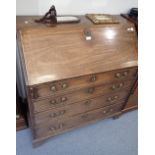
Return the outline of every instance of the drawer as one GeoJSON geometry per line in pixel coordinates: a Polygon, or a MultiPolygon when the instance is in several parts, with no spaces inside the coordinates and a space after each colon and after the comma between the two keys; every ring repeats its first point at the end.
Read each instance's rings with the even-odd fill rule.
{"type": "Polygon", "coordinates": [[[74,116],[78,114],[87,112],[88,111],[95,110],[95,109],[110,105],[120,103],[126,102],[125,101],[128,96],[129,92],[125,91],[121,91],[123,92],[112,93],[114,94],[109,94],[104,96],[100,96],[95,98],[86,100],[84,101],[78,102],[74,104],[67,105],[59,108],[54,108],[54,109],[43,112],[38,113],[34,116],[35,122],[35,124],[40,124],[42,122],[49,122],[58,119],[62,119],[74,116]]]}
{"type": "Polygon", "coordinates": [[[131,79],[135,77],[137,72],[137,68],[135,67],[133,68],[128,68],[120,70],[113,71],[104,73],[102,73],[91,75],[84,76],[70,79],[53,82],[49,83],[43,84],[36,86],[30,88],[29,92],[32,99],[37,99],[54,95],[62,94],[66,92],[67,91],[71,91],[76,90],[90,86],[98,85],[103,84],[107,84],[112,82],[123,81],[129,79],[131,79]]]}
{"type": "Polygon", "coordinates": [[[63,132],[80,126],[86,124],[93,122],[93,121],[102,119],[110,116],[116,114],[114,113],[120,112],[123,106],[123,104],[116,104],[114,105],[113,105],[102,108],[96,110],[90,111],[86,113],[75,116],[70,118],[71,119],[61,120],[60,121],[56,120],[55,122],[37,125],[35,128],[35,137],[37,138],[50,135],[51,136],[53,136],[59,134],[63,132]]]}
{"type": "Polygon", "coordinates": [[[35,113],[46,110],[54,108],[59,107],[70,104],[74,103],[91,98],[95,98],[95,97],[104,95],[110,93],[118,92],[122,90],[127,90],[129,91],[132,85],[133,81],[128,81],[124,82],[119,82],[111,84],[98,86],[96,87],[91,87],[87,88],[77,91],[67,94],[66,94],[59,96],[55,97],[51,97],[48,99],[46,99],[38,101],[32,103],[33,105],[34,113],[35,113]]]}

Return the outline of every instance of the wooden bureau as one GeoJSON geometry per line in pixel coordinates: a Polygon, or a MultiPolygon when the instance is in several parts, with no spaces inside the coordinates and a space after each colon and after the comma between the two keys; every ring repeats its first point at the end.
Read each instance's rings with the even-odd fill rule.
{"type": "Polygon", "coordinates": [[[49,27],[42,24],[38,24],[34,22],[34,19],[39,18],[34,16],[19,16],[17,19],[17,41],[21,59],[20,59],[23,69],[23,73],[24,77],[23,81],[26,89],[29,108],[29,118],[33,136],[33,144],[36,146],[51,137],[73,129],[105,118],[117,116],[121,114],[130,95],[137,78],[137,42],[136,33],[134,25],[125,19],[119,16],[115,16],[119,20],[119,24],[105,24],[95,25],[83,16],[80,16],[80,23],[72,24],[60,24],[53,27],[49,27]],[[90,35],[91,39],[87,40],[87,35],[90,35]]]}

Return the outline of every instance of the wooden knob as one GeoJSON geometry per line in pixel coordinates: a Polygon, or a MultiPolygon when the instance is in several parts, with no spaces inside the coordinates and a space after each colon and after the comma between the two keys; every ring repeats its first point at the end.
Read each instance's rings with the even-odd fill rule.
{"type": "Polygon", "coordinates": [[[51,86],[50,90],[52,91],[56,91],[56,86],[54,85],[52,86],[51,86]]]}
{"type": "Polygon", "coordinates": [[[62,97],[61,100],[63,102],[67,101],[67,98],[66,97],[62,97]]]}
{"type": "Polygon", "coordinates": [[[63,83],[62,86],[63,90],[64,89],[68,87],[68,84],[67,83],[63,83]]]}

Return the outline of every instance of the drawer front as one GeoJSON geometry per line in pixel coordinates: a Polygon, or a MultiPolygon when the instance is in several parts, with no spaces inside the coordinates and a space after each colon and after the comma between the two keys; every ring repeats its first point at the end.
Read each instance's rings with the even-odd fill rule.
{"type": "Polygon", "coordinates": [[[95,110],[82,114],[76,116],[69,119],[57,121],[50,123],[49,123],[38,125],[35,128],[35,134],[36,138],[37,138],[50,135],[51,136],[53,136],[61,133],[70,129],[72,129],[88,123],[90,123],[96,120],[99,120],[110,116],[116,113],[121,111],[123,104],[116,104],[114,105],[113,105],[102,108],[95,110]]]}
{"type": "Polygon", "coordinates": [[[95,87],[91,87],[87,88],[74,92],[56,97],[52,97],[48,99],[38,101],[34,102],[33,101],[34,113],[36,113],[44,110],[48,110],[49,108],[53,108],[62,106],[73,103],[77,102],[91,98],[95,98],[95,97],[104,95],[110,93],[118,92],[125,89],[125,90],[129,90],[131,88],[133,81],[125,81],[127,82],[112,83],[114,84],[107,85],[103,85],[95,87]]]}
{"type": "Polygon", "coordinates": [[[126,102],[125,101],[128,96],[128,93],[130,92],[124,91],[121,92],[113,93],[114,94],[109,94],[104,96],[100,96],[96,98],[90,99],[84,101],[78,102],[74,104],[67,105],[60,108],[54,108],[54,109],[43,112],[38,113],[34,116],[35,122],[36,124],[40,124],[42,122],[49,122],[57,119],[61,119],[68,118],[74,116],[78,114],[84,113],[91,110],[95,110],[95,109],[110,105],[120,103],[126,102]]]}
{"type": "Polygon", "coordinates": [[[80,77],[71,79],[64,80],[56,82],[44,84],[40,85],[30,89],[30,94],[33,100],[34,99],[38,99],[44,97],[61,94],[65,93],[67,91],[71,91],[80,89],[85,87],[97,85],[102,84],[107,84],[116,81],[123,81],[125,80],[134,78],[137,72],[137,68],[136,67],[134,68],[129,68],[121,70],[114,71],[110,72],[97,74],[80,77]]]}

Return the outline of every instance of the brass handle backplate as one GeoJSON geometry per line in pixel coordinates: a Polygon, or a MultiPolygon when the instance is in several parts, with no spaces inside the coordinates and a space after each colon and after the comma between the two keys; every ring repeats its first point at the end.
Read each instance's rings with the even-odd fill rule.
{"type": "Polygon", "coordinates": [[[64,127],[64,123],[59,123],[61,124],[50,126],[49,129],[51,131],[53,131],[61,129],[64,127]]]}
{"type": "Polygon", "coordinates": [[[57,90],[55,85],[52,85],[50,88],[51,91],[55,92],[57,90]]]}
{"type": "Polygon", "coordinates": [[[66,110],[62,110],[54,113],[52,113],[49,115],[51,119],[52,118],[53,118],[64,115],[66,112],[66,110]]]}
{"type": "Polygon", "coordinates": [[[55,105],[60,104],[67,101],[68,100],[67,97],[60,97],[62,98],[54,99],[50,100],[49,103],[51,105],[55,105]]]}
{"type": "Polygon", "coordinates": [[[53,105],[57,104],[57,102],[54,98],[53,100],[48,101],[51,102],[49,103],[53,105]]]}
{"type": "Polygon", "coordinates": [[[114,110],[115,109],[111,108],[107,110],[104,110],[103,109],[102,114],[108,114],[109,112],[113,112],[114,110]]]}
{"type": "Polygon", "coordinates": [[[123,87],[124,84],[122,83],[118,84],[116,84],[112,85],[111,89],[113,90],[120,89],[122,87],[123,87]]]}
{"type": "Polygon", "coordinates": [[[119,72],[115,74],[115,77],[118,78],[123,78],[128,76],[128,71],[123,71],[125,72],[119,72]]]}
{"type": "Polygon", "coordinates": [[[112,102],[118,99],[118,96],[116,95],[112,97],[108,97],[107,100],[108,102],[112,102]]]}
{"type": "Polygon", "coordinates": [[[90,82],[95,82],[97,78],[96,77],[95,75],[92,75],[90,79],[90,82]]]}
{"type": "Polygon", "coordinates": [[[66,89],[68,86],[68,84],[66,83],[64,83],[60,86],[64,89],[66,89]]]}
{"type": "Polygon", "coordinates": [[[67,97],[61,97],[61,102],[63,102],[67,101],[67,97]]]}

